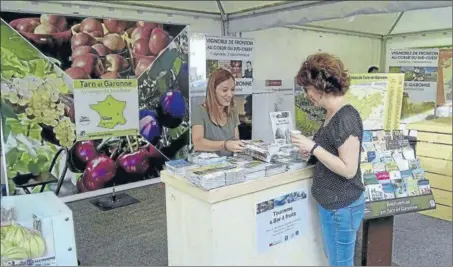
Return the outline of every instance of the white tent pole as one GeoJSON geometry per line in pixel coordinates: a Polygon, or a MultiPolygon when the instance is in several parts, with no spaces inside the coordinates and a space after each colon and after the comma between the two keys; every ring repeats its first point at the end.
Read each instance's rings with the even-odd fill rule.
{"type": "Polygon", "coordinates": [[[399,13],[394,22],[390,28],[387,34],[387,36],[390,35],[398,24],[404,14],[404,12],[399,12],[399,13]]]}
{"type": "Polygon", "coordinates": [[[228,18],[224,8],[223,5],[220,0],[216,0],[217,5],[221,16],[221,35],[224,36],[228,35],[229,34],[228,27],[228,18]]]}
{"type": "Polygon", "coordinates": [[[444,29],[432,30],[413,32],[401,33],[388,35],[387,38],[403,37],[407,37],[421,35],[434,34],[438,33],[441,34],[445,34],[452,33],[452,28],[446,28],[444,29]]]}
{"type": "Polygon", "coordinates": [[[386,67],[387,48],[387,38],[384,36],[381,41],[380,48],[380,55],[379,66],[379,70],[382,72],[387,72],[386,67]]]}

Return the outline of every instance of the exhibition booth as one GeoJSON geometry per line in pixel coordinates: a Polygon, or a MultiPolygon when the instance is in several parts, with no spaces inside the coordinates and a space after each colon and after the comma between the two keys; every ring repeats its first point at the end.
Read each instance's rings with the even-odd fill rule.
{"type": "Polygon", "coordinates": [[[393,216],[415,211],[451,222],[451,105],[452,101],[451,72],[451,2],[441,1],[357,2],[286,1],[198,1],[197,6],[180,1],[115,2],[47,1],[11,1],[1,5],[1,77],[2,265],[40,265],[74,266],[78,264],[73,213],[66,205],[87,198],[98,213],[114,213],[118,210],[130,208],[141,201],[127,193],[134,188],[164,184],[168,265],[283,265],[322,266],[327,264],[323,250],[316,202],[311,195],[313,168],[289,141],[290,133],[295,130],[312,137],[324,120],[324,112],[312,105],[294,78],[301,63],[309,54],[326,51],[340,57],[350,71],[351,87],[346,98],[360,113],[364,123],[364,135],[360,168],[367,198],[364,224],[361,261],[363,265],[391,265],[393,216]],[[239,135],[246,144],[245,152],[224,158],[214,153],[193,152],[191,141],[191,110],[204,102],[208,76],[218,68],[228,68],[236,80],[235,103],[239,118],[239,135]],[[366,73],[369,66],[379,66],[379,73],[366,73]],[[424,21],[415,28],[413,22],[415,17],[424,21]]]}

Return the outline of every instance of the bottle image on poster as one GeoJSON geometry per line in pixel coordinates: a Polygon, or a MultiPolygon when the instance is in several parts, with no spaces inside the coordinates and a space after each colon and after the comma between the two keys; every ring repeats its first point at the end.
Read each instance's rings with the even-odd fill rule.
{"type": "Polygon", "coordinates": [[[139,123],[138,92],[137,81],[131,79],[123,80],[74,80],[75,117],[76,123],[76,134],[77,140],[89,140],[98,139],[116,136],[138,135],[139,123]]]}

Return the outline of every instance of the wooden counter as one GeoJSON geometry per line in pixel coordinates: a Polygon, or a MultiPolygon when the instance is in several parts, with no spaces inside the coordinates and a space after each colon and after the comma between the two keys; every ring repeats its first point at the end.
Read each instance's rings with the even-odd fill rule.
{"type": "Polygon", "coordinates": [[[417,155],[420,159],[421,166],[425,169],[427,179],[429,179],[437,206],[436,210],[426,211],[420,213],[430,216],[445,220],[452,221],[452,118],[441,118],[433,120],[419,122],[408,124],[406,130],[417,131],[417,142],[416,149],[417,155]]]}
{"type": "MultiPolygon", "coordinates": [[[[207,191],[195,187],[189,181],[166,172],[161,172],[161,178],[166,187],[167,232],[168,240],[168,266],[182,265],[215,266],[221,265],[246,266],[306,266],[310,265],[327,266],[327,261],[323,252],[318,214],[315,200],[311,197],[310,190],[312,179],[312,167],[298,171],[290,172],[207,191]],[[262,214],[276,214],[283,211],[277,209],[277,203],[274,209],[257,212],[257,204],[278,198],[296,191],[307,193],[302,200],[291,200],[304,206],[303,210],[294,209],[299,219],[297,223],[297,229],[303,229],[290,237],[286,236],[284,241],[272,245],[263,244],[260,232],[263,227],[262,214]]],[[[290,226],[292,217],[285,222],[286,231],[290,226]]],[[[268,227],[268,221],[264,221],[264,227],[268,227]]],[[[278,228],[279,222],[273,225],[278,228]]],[[[287,200],[286,205],[291,202],[287,200]]]]}

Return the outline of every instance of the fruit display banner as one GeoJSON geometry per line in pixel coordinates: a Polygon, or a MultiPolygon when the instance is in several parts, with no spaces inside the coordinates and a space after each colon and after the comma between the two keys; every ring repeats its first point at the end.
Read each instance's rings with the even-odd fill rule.
{"type": "Polygon", "coordinates": [[[252,140],[262,140],[266,142],[273,142],[274,138],[271,121],[269,114],[273,112],[289,111],[292,118],[292,123],[294,126],[294,109],[295,105],[294,96],[294,84],[292,80],[284,80],[278,79],[272,80],[254,80],[253,84],[254,90],[252,99],[254,103],[259,103],[259,105],[252,105],[253,116],[252,116],[252,125],[257,125],[257,127],[252,127],[252,140]]]}
{"type": "Polygon", "coordinates": [[[27,192],[52,191],[61,197],[159,177],[165,163],[169,159],[186,157],[189,142],[188,123],[189,114],[188,31],[185,26],[165,24],[154,22],[60,16],[56,15],[1,12],[1,76],[2,152],[5,164],[9,194],[23,194],[27,192]],[[63,180],[60,188],[57,180],[63,180]]]}
{"type": "Polygon", "coordinates": [[[404,93],[407,101],[403,103],[402,116],[402,123],[411,123],[409,122],[424,120],[434,115],[434,109],[436,104],[437,92],[439,49],[435,48],[428,49],[392,49],[387,52],[386,64],[386,68],[389,73],[405,73],[404,93]]]}
{"type": "Polygon", "coordinates": [[[437,104],[442,105],[446,103],[451,103],[452,101],[452,56],[453,52],[451,48],[449,49],[441,49],[439,55],[438,81],[437,86],[437,104]]]}
{"type": "Polygon", "coordinates": [[[117,79],[113,80],[74,80],[74,87],[75,116],[76,126],[76,137],[78,141],[83,141],[121,136],[138,135],[139,131],[139,119],[137,115],[139,113],[137,80],[133,79],[124,79],[122,80],[117,79]]]}
{"type": "Polygon", "coordinates": [[[230,70],[236,80],[236,86],[235,88],[236,94],[252,94],[253,70],[252,57],[254,46],[254,40],[252,39],[237,38],[231,37],[217,37],[207,36],[206,39],[206,75],[207,79],[213,71],[220,67],[230,70]]]}
{"type": "MultiPolygon", "coordinates": [[[[403,96],[404,78],[404,74],[388,73],[366,73],[362,74],[350,74],[350,87],[345,96],[348,103],[356,108],[359,112],[363,121],[364,130],[382,130],[380,129],[390,130],[399,129],[401,116],[402,104],[408,98],[403,96]]],[[[308,99],[306,94],[301,87],[296,84],[295,110],[296,116],[296,128],[301,131],[304,135],[311,136],[315,134],[324,121],[325,115],[325,111],[319,107],[315,107],[308,99]]]]}

